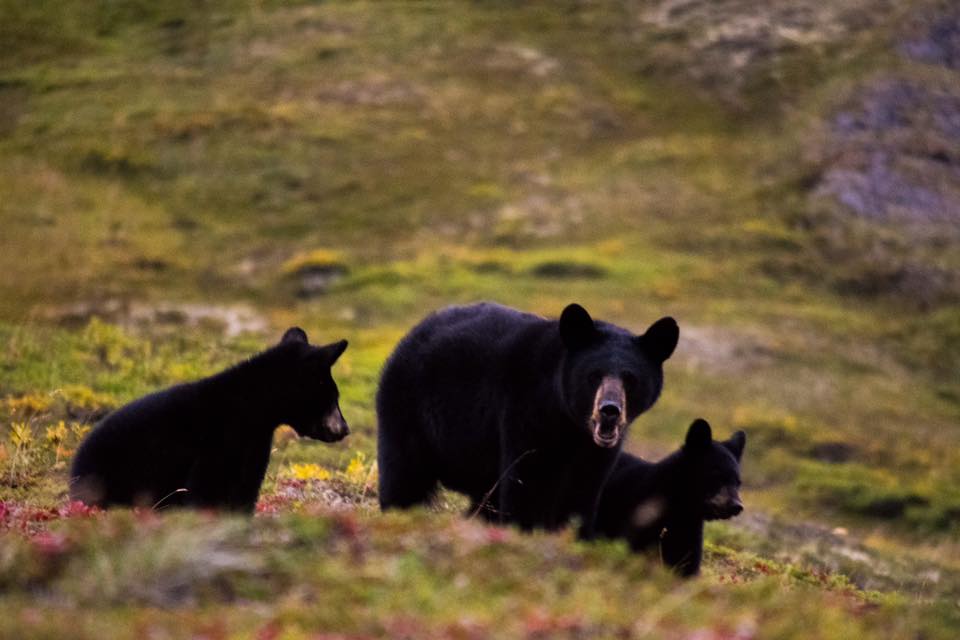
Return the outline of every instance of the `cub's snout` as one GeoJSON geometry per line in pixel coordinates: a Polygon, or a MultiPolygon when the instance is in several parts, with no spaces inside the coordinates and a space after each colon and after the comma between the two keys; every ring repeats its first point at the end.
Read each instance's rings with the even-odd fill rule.
{"type": "Polygon", "coordinates": [[[743,511],[744,505],[739,495],[738,488],[732,484],[724,487],[714,495],[707,499],[706,504],[706,511],[707,519],[726,519],[734,517],[738,515],[743,511]]]}

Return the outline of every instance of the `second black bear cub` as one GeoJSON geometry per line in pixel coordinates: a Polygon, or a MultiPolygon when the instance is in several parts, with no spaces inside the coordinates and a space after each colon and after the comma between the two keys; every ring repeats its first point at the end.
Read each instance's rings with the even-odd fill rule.
{"type": "Polygon", "coordinates": [[[710,424],[699,418],[689,428],[684,446],[678,451],[657,463],[651,463],[623,452],[603,491],[597,515],[597,533],[603,536],[626,539],[634,551],[641,551],[659,545],[663,562],[685,576],[698,574],[702,558],[704,520],[732,518],[744,509],[738,493],[740,485],[740,463],[746,440],[745,432],[739,430],[728,441],[713,441],[710,424]]]}
{"type": "Polygon", "coordinates": [[[279,344],[219,374],[147,395],[111,413],[87,436],[78,449],[71,470],[71,497],[91,505],[188,506],[253,511],[268,464],[274,429],[288,423],[300,435],[332,443],[350,433],[338,406],[338,391],[330,369],[347,347],[346,340],[320,347],[309,344],[306,333],[297,327],[287,330],[279,344]]]}
{"type": "Polygon", "coordinates": [[[558,528],[574,516],[581,518],[582,534],[589,537],[599,492],[616,458],[629,423],[655,403],[663,384],[662,363],[673,353],[679,332],[673,318],[662,318],[640,336],[609,323],[594,321],[582,307],[573,303],[564,309],[558,322],[491,303],[446,308],[426,318],[401,341],[384,368],[377,397],[380,498],[381,508],[407,507],[428,501],[439,484],[470,496],[474,509],[490,519],[517,524],[523,528],[558,528]]]}

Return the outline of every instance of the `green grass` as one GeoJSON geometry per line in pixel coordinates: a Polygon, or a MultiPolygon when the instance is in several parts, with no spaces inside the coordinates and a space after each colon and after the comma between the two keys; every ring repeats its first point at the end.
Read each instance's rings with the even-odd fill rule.
{"type": "Polygon", "coordinates": [[[916,629],[938,635],[934,605],[911,608],[900,599],[856,590],[846,580],[719,547],[710,547],[711,571],[702,581],[680,582],[619,544],[577,544],[568,536],[525,535],[494,529],[448,515],[425,513],[368,518],[319,512],[306,515],[256,518],[254,522],[183,515],[160,518],[114,514],[59,523],[52,532],[32,543],[16,538],[4,539],[2,579],[9,592],[2,606],[4,632],[24,631],[37,636],[97,637],[107,627],[113,637],[136,637],[147,628],[156,633],[189,634],[216,627],[226,636],[251,637],[272,626],[286,637],[301,637],[316,629],[337,629],[348,636],[454,637],[493,634],[506,637],[662,636],[713,628],[717,632],[783,637],[844,636],[883,632],[897,635],[916,629]],[[72,615],[70,620],[37,615],[37,591],[72,615]],[[171,608],[180,612],[174,618],[162,612],[171,608]],[[34,567],[29,574],[17,573],[25,566],[34,567]]]}
{"type": "MultiPolygon", "coordinates": [[[[865,225],[807,197],[827,115],[860,80],[888,70],[917,71],[890,51],[901,15],[877,10],[847,37],[761,56],[737,77],[696,52],[703,25],[652,26],[645,3],[149,2],[0,2],[0,305],[0,498],[9,510],[0,539],[0,635],[14,637],[179,636],[297,638],[323,631],[350,637],[671,637],[707,630],[717,637],[954,637],[958,627],[960,487],[960,313],[955,295],[926,300],[890,284],[898,271],[957,274],[960,260],[951,232],[865,225]],[[446,493],[430,512],[383,517],[375,509],[375,390],[380,368],[401,335],[430,309],[488,298],[554,317],[573,299],[597,316],[640,331],[665,314],[678,318],[682,336],[659,403],[633,426],[628,448],[651,458],[676,448],[692,418],[705,416],[720,436],[745,428],[745,517],[709,527],[705,577],[684,584],[616,545],[581,545],[566,534],[526,537],[460,521],[461,500],[446,493]],[[278,433],[259,516],[248,522],[187,514],[66,516],[66,467],[81,435],[105,412],[153,389],[212,373],[265,347],[296,323],[318,343],[347,337],[352,344],[335,369],[352,435],[333,447],[278,433]],[[308,281],[312,268],[336,272],[319,286],[308,281]]],[[[732,23],[744,18],[733,4],[713,9],[732,23]]]]}

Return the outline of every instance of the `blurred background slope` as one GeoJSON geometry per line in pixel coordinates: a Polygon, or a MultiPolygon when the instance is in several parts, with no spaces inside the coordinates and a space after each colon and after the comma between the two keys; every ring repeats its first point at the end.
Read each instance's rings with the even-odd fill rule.
{"type": "Polygon", "coordinates": [[[403,331],[431,308],[489,298],[554,316],[571,300],[638,332],[663,314],[678,317],[682,337],[660,403],[632,429],[630,449],[653,457],[676,447],[691,419],[703,415],[724,438],[736,427],[749,432],[745,474],[749,516],[712,532],[717,542],[846,573],[861,586],[950,599],[960,592],[960,278],[960,10],[951,2],[681,0],[604,2],[30,2],[0,0],[0,387],[6,494],[45,505],[64,499],[61,456],[21,459],[13,425],[28,425],[37,441],[58,419],[90,424],[106,410],[158,386],[206,374],[273,341],[288,324],[302,324],[316,341],[351,338],[339,375],[354,436],[339,449],[280,441],[270,478],[297,461],[344,467],[357,450],[372,457],[375,423],[371,401],[380,365],[403,331]]]}

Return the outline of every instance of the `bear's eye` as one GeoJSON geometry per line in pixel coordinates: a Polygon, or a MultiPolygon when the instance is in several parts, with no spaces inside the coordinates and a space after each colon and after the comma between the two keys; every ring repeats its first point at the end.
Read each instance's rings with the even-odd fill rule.
{"type": "Polygon", "coordinates": [[[627,371],[623,371],[621,374],[621,378],[623,382],[625,387],[631,388],[635,388],[638,384],[638,380],[636,376],[631,372],[627,371]]]}
{"type": "Polygon", "coordinates": [[[602,381],[603,377],[602,373],[598,371],[593,371],[588,374],[587,378],[588,384],[592,387],[598,387],[602,381]]]}

